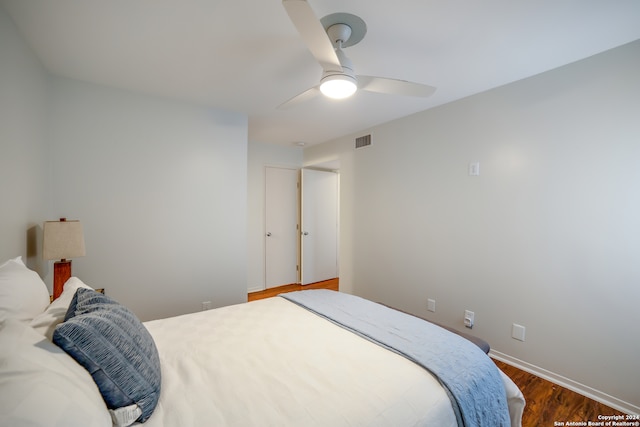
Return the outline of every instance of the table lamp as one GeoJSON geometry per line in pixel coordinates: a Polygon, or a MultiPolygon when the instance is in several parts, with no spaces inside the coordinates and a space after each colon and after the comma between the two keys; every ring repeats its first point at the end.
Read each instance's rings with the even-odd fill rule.
{"type": "Polygon", "coordinates": [[[71,260],[68,258],[73,258],[85,256],[85,247],[82,226],[80,222],[76,220],[67,220],[61,217],[59,221],[45,221],[43,228],[44,233],[43,242],[43,258],[47,260],[59,260],[54,263],[53,292],[53,300],[59,297],[63,290],[64,284],[71,276],[71,260]]]}

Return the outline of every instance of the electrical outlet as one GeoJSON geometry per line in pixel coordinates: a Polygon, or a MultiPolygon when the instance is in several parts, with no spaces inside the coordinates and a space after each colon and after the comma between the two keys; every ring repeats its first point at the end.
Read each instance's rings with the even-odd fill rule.
{"type": "Polygon", "coordinates": [[[202,304],[202,311],[204,311],[212,309],[212,305],[211,301],[203,301],[202,304]]]}
{"type": "Polygon", "coordinates": [[[474,319],[475,315],[473,311],[465,310],[464,319],[464,324],[466,328],[472,329],[474,324],[474,319]]]}
{"type": "Polygon", "coordinates": [[[435,312],[436,310],[436,303],[434,299],[428,299],[427,304],[427,310],[431,312],[435,312]]]}

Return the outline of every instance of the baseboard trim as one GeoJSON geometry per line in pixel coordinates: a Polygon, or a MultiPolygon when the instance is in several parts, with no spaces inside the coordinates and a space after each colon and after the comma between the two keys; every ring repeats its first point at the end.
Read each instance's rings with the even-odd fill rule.
{"type": "Polygon", "coordinates": [[[583,384],[537,366],[508,355],[492,349],[489,353],[489,356],[498,360],[561,386],[615,409],[630,415],[640,415],[640,407],[583,384]]]}
{"type": "Polygon", "coordinates": [[[265,287],[263,286],[261,287],[253,287],[248,289],[247,292],[247,293],[251,293],[263,291],[265,290],[265,287]]]}

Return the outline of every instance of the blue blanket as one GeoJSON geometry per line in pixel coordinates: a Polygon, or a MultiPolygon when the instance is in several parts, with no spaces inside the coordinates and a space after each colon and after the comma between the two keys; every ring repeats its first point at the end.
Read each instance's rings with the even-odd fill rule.
{"type": "Polygon", "coordinates": [[[474,344],[459,336],[426,321],[356,296],[328,290],[306,290],[279,295],[369,340],[401,355],[423,367],[434,375],[444,387],[450,399],[459,427],[509,427],[510,421],[505,389],[498,369],[488,356],[474,344]]]}

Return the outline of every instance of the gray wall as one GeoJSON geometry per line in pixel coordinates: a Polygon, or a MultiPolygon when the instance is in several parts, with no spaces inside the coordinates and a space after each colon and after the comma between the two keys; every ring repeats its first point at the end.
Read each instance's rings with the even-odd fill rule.
{"type": "Polygon", "coordinates": [[[46,216],[46,203],[48,195],[46,188],[48,170],[46,136],[46,115],[47,75],[38,60],[18,34],[16,28],[1,7],[0,10],[0,263],[7,259],[21,255],[31,268],[45,275],[48,266],[41,259],[41,253],[36,252],[40,246],[41,225],[46,216]]]}
{"type": "Polygon", "coordinates": [[[74,273],[93,287],[104,287],[108,293],[131,308],[144,320],[200,310],[202,301],[211,301],[214,307],[246,301],[247,120],[245,116],[163,100],[61,78],[53,78],[50,103],[52,162],[52,215],[80,219],[84,225],[87,256],[74,261],[74,273]]]}
{"type": "Polygon", "coordinates": [[[631,411],[640,412],[640,341],[635,317],[640,294],[640,42],[636,42],[565,67],[305,150],[305,163],[334,158],[341,162],[341,288],[463,330],[464,309],[475,311],[476,325],[471,332],[489,341],[497,355],[631,411]],[[371,132],[373,146],[354,151],[354,137],[371,132]],[[526,326],[526,342],[511,339],[512,322],[526,326]],[[468,163],[479,161],[481,176],[468,176],[468,163]],[[426,312],[427,298],[436,299],[436,313],[426,312]]]}
{"type": "Polygon", "coordinates": [[[94,287],[104,287],[109,294],[128,306],[143,320],[201,310],[202,301],[211,301],[213,307],[246,301],[247,277],[247,116],[93,85],[48,75],[25,43],[4,11],[0,9],[0,166],[1,182],[0,261],[20,255],[27,256],[28,265],[40,273],[51,288],[51,262],[41,261],[41,225],[44,220],[63,217],[82,220],[88,256],[73,260],[73,274],[94,287]]]}

